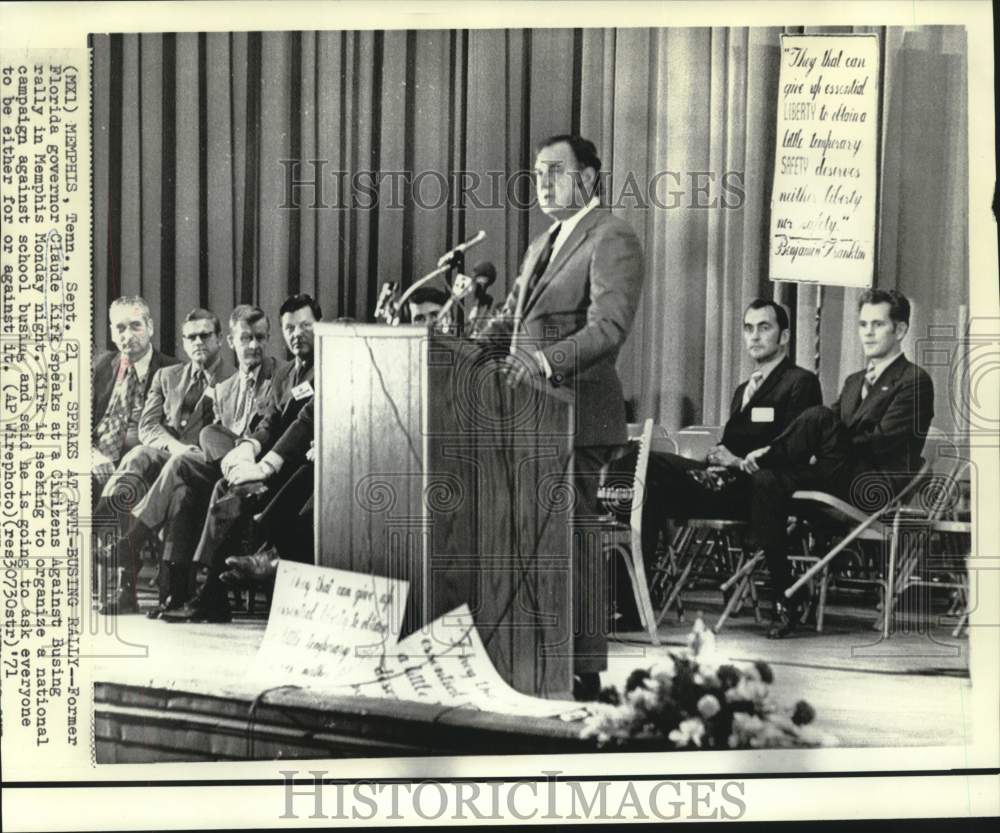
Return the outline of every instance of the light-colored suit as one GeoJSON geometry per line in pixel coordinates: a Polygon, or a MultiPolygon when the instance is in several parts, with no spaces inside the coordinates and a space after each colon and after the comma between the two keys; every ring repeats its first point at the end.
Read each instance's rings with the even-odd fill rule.
{"type": "MultiPolygon", "coordinates": [[[[221,475],[216,457],[209,458],[199,449],[170,457],[145,495],[132,512],[149,529],[164,529],[164,561],[185,564],[190,560],[204,521],[212,488],[221,475]]],[[[252,414],[243,426],[236,424],[240,376],[238,372],[216,385],[213,398],[217,423],[204,430],[214,430],[229,437],[230,449],[241,433],[250,431],[266,410],[269,403],[273,376],[284,364],[271,357],[265,357],[256,378],[252,414]]]]}
{"type": "Polygon", "coordinates": [[[208,370],[210,386],[206,387],[190,414],[182,414],[182,406],[195,371],[191,362],[160,368],[153,377],[139,424],[139,438],[141,443],[126,454],[104,489],[102,497],[111,499],[118,493],[115,505],[119,510],[127,510],[143,496],[171,455],[181,453],[186,446],[197,446],[200,429],[212,420],[214,385],[232,373],[232,364],[220,354],[219,360],[208,370]]]}
{"type": "Polygon", "coordinates": [[[595,208],[582,218],[552,258],[533,291],[528,294],[527,285],[548,238],[548,231],[536,239],[528,248],[514,286],[500,312],[484,329],[487,338],[510,337],[516,331],[517,344],[529,352],[541,350],[553,371],[552,383],[569,389],[575,396],[576,433],[574,443],[578,447],[616,445],[627,440],[624,397],[615,362],[631,327],[641,292],[643,269],[641,246],[631,226],[602,208],[595,208]]]}
{"type": "MultiPolygon", "coordinates": [[[[214,400],[214,420],[238,435],[242,426],[237,425],[237,413],[239,405],[240,379],[241,375],[238,371],[216,386],[214,400]]],[[[253,431],[262,417],[267,413],[273,377],[276,370],[284,366],[285,363],[267,355],[263,360],[257,375],[253,396],[253,403],[247,416],[246,431],[253,431]]]]}
{"type": "Polygon", "coordinates": [[[139,425],[139,437],[142,444],[166,451],[173,451],[180,445],[197,445],[200,429],[213,420],[213,387],[233,374],[233,366],[221,353],[219,360],[208,372],[210,382],[190,415],[181,414],[181,408],[194,374],[194,366],[191,362],[159,369],[153,378],[139,425]]]}
{"type": "MultiPolygon", "coordinates": [[[[637,236],[629,224],[601,208],[594,208],[581,218],[557,250],[531,292],[528,287],[536,265],[545,250],[549,232],[544,233],[529,246],[514,286],[499,314],[486,327],[482,336],[530,353],[542,352],[552,372],[550,383],[573,392],[575,417],[573,481],[577,496],[575,524],[585,529],[600,512],[596,496],[600,467],[611,459],[615,447],[627,441],[623,388],[615,366],[619,351],[628,335],[640,299],[643,274],[642,252],[637,236]]],[[[594,673],[607,668],[607,653],[604,557],[593,535],[574,535],[574,670],[578,673],[594,673]]]]}

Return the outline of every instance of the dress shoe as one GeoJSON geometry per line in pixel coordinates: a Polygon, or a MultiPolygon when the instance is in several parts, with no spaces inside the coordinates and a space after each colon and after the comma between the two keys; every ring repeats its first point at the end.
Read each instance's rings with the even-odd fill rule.
{"type": "Polygon", "coordinates": [[[585,672],[574,675],[573,684],[573,696],[576,701],[587,702],[597,701],[600,691],[600,677],[598,672],[585,672]]]}
{"type": "Polygon", "coordinates": [[[124,587],[118,589],[113,598],[104,601],[98,608],[98,613],[108,616],[132,613],[137,613],[139,610],[135,594],[132,588],[124,587]]]}
{"type": "Polygon", "coordinates": [[[222,606],[211,606],[204,604],[197,600],[193,600],[174,610],[166,610],[159,617],[164,621],[175,623],[197,623],[201,622],[214,623],[227,623],[232,621],[232,616],[227,602],[222,606]]]}
{"type": "Polygon", "coordinates": [[[778,639],[785,638],[792,634],[797,628],[800,620],[801,611],[798,606],[787,606],[779,601],[775,606],[775,620],[767,635],[769,639],[778,639]]]}
{"type": "Polygon", "coordinates": [[[242,581],[265,583],[273,582],[275,577],[279,560],[276,550],[272,546],[246,556],[231,556],[226,559],[225,564],[229,568],[220,578],[230,584],[242,581]]]}
{"type": "Polygon", "coordinates": [[[177,610],[184,606],[182,601],[174,601],[174,596],[169,596],[166,601],[159,604],[152,609],[146,612],[147,619],[157,619],[162,618],[163,614],[172,611],[177,610]]]}

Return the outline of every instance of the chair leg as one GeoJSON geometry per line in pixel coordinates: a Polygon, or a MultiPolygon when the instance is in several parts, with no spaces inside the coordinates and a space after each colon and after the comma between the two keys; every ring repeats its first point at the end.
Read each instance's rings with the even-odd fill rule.
{"type": "Polygon", "coordinates": [[[825,568],[821,574],[820,583],[819,598],[817,612],[816,631],[820,634],[823,630],[823,624],[825,615],[828,585],[829,581],[829,568],[825,568]]]}
{"type": "Polygon", "coordinates": [[[715,633],[719,633],[735,608],[739,605],[747,590],[752,576],[748,573],[737,586],[728,601],[716,624],[713,629],[715,633]]]}
{"type": "Polygon", "coordinates": [[[657,624],[660,623],[676,599],[680,610],[679,600],[681,592],[693,567],[694,563],[698,556],[698,551],[700,548],[700,544],[695,544],[695,548],[693,553],[684,566],[682,572],[675,582],[661,610],[657,624]]]}
{"type": "Polygon", "coordinates": [[[625,560],[627,571],[631,582],[636,603],[642,624],[654,645],[660,644],[657,632],[658,628],[649,593],[642,553],[637,531],[633,530],[632,537],[632,544],[627,552],[620,550],[622,556],[625,560]]]}

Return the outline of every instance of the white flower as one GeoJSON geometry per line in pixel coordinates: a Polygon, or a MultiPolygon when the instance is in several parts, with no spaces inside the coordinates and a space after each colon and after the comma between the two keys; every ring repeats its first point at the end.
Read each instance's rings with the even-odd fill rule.
{"type": "Polygon", "coordinates": [[[690,718],[681,722],[678,727],[670,732],[668,738],[679,748],[683,748],[692,743],[699,748],[706,728],[700,718],[690,718]]]}
{"type": "Polygon", "coordinates": [[[697,708],[700,714],[705,718],[711,718],[720,712],[721,706],[718,700],[714,695],[706,694],[700,698],[697,704],[697,708]]]}

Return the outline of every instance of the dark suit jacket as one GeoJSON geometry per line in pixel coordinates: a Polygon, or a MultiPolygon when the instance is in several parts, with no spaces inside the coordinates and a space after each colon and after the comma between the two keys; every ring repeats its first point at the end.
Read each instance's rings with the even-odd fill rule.
{"type": "MultiPolygon", "coordinates": [[[[250,432],[254,431],[269,409],[273,376],[287,363],[266,355],[257,376],[254,397],[253,413],[248,426],[250,432]]],[[[214,396],[214,420],[231,430],[237,430],[234,426],[238,404],[238,397],[240,385],[240,373],[236,372],[216,386],[214,396]]]]}
{"type": "MultiPolygon", "coordinates": [[[[178,441],[188,445],[198,445],[199,431],[213,420],[212,393],[207,387],[191,414],[186,420],[182,418],[181,406],[192,377],[192,364],[188,362],[160,369],[154,376],[139,424],[139,435],[141,443],[167,452],[178,441]]],[[[212,372],[213,384],[217,384],[233,373],[233,367],[225,356],[221,356],[212,372]]]]}
{"type": "Polygon", "coordinates": [[[296,418],[273,446],[273,451],[282,457],[285,463],[299,463],[303,461],[314,437],[314,400],[310,400],[300,409],[296,418]]]}
{"type": "Polygon", "coordinates": [[[730,417],[724,429],[720,443],[738,457],[743,457],[753,450],[767,446],[806,408],[822,404],[821,386],[816,375],[795,365],[787,355],[770,373],[751,399],[746,409],[741,408],[744,392],[749,380],[742,383],[736,388],[731,402],[730,417]],[[774,416],[770,421],[752,421],[755,409],[772,409],[773,415],[757,411],[757,417],[774,416]]]}
{"type": "Polygon", "coordinates": [[[927,432],[933,417],[934,390],[931,378],[924,370],[901,355],[878,378],[872,391],[865,400],[860,400],[865,371],[854,373],[846,379],[839,398],[831,407],[849,433],[854,469],[890,473],[918,471],[923,461],[921,456],[927,432]]]}
{"type": "Polygon", "coordinates": [[[530,353],[541,350],[553,371],[552,384],[565,387],[575,395],[576,447],[620,444],[627,440],[623,390],[615,365],[621,347],[629,332],[640,297],[643,274],[642,252],[636,234],[628,223],[598,206],[581,219],[553,257],[529,298],[526,285],[545,246],[549,232],[542,233],[527,249],[518,278],[499,315],[489,323],[482,334],[490,339],[501,338],[508,343],[519,320],[519,345],[530,353]]]}
{"type": "MultiPolygon", "coordinates": [[[[92,431],[104,416],[107,410],[114,387],[121,360],[121,353],[114,351],[105,351],[94,360],[92,371],[92,431]]],[[[178,360],[153,349],[142,392],[143,400],[147,397],[155,372],[161,368],[178,364],[178,360]]]]}
{"type": "MultiPolygon", "coordinates": [[[[260,444],[262,454],[270,450],[294,421],[303,407],[312,400],[312,396],[296,400],[292,395],[295,362],[293,361],[276,370],[272,378],[270,396],[267,408],[253,433],[249,436],[260,444]]],[[[303,376],[302,382],[308,381],[311,385],[314,380],[314,367],[310,366],[303,376]]]]}

